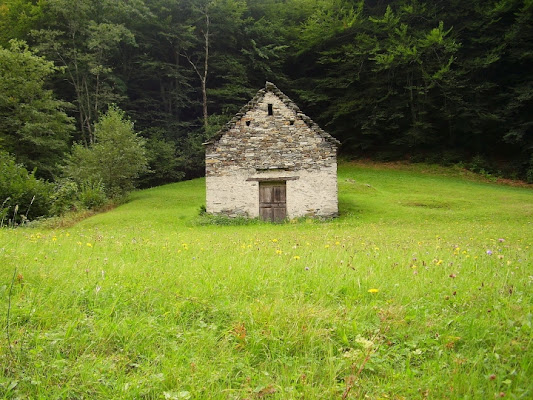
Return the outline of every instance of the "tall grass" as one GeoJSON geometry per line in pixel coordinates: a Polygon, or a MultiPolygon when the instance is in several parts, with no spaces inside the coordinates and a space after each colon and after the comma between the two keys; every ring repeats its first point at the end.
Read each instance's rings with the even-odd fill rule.
{"type": "Polygon", "coordinates": [[[134,193],[129,203],[65,229],[26,228],[0,231],[0,311],[11,338],[3,334],[0,351],[0,395],[6,398],[291,399],[390,398],[533,398],[532,332],[533,314],[532,276],[533,198],[531,190],[485,183],[458,176],[453,170],[405,167],[394,168],[344,164],[339,171],[340,218],[329,222],[301,221],[279,225],[259,224],[238,226],[196,225],[197,211],[204,201],[204,179],[189,181],[134,193]]]}

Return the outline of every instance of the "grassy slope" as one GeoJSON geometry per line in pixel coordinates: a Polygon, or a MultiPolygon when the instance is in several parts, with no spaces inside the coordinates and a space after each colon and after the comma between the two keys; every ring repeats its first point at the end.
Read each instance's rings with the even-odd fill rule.
{"type": "Polygon", "coordinates": [[[12,355],[4,333],[0,343],[0,396],[46,398],[342,398],[468,398],[485,399],[505,394],[506,398],[532,398],[532,276],[533,198],[531,190],[469,181],[441,169],[423,173],[420,167],[393,169],[378,166],[344,165],[339,170],[341,218],[329,223],[300,222],[280,225],[196,226],[192,223],[204,198],[204,180],[194,180],[134,193],[130,202],[113,211],[90,218],[70,229],[53,231],[26,229],[0,231],[0,312],[5,322],[12,274],[17,269],[11,296],[10,335],[12,355]]]}

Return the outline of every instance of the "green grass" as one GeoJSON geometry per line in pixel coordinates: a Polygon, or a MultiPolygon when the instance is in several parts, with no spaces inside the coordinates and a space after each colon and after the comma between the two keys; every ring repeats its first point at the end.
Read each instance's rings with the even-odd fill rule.
{"type": "Polygon", "coordinates": [[[205,193],[202,179],[135,192],[127,204],[85,220],[69,229],[30,228],[0,231],[0,310],[4,327],[0,341],[0,398],[232,399],[424,399],[453,399],[532,398],[533,250],[533,192],[529,189],[486,183],[460,176],[457,171],[423,166],[343,165],[339,171],[340,218],[329,222],[300,221],[280,225],[200,226],[196,223],[205,193]]]}

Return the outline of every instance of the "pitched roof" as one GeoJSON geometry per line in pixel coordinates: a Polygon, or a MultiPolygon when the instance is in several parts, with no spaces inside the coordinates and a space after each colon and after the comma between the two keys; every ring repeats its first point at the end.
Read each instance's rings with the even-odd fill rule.
{"type": "Polygon", "coordinates": [[[312,119],[303,113],[295,103],[272,83],[267,81],[264,88],[260,89],[252,99],[236,113],[234,117],[217,132],[217,134],[204,144],[212,144],[218,140],[228,131],[233,128],[238,121],[250,110],[254,108],[264,97],[266,93],[270,92],[277,96],[284,104],[296,114],[296,117],[304,121],[309,128],[321,137],[337,146],[341,144],[339,141],[319,127],[312,119]]]}

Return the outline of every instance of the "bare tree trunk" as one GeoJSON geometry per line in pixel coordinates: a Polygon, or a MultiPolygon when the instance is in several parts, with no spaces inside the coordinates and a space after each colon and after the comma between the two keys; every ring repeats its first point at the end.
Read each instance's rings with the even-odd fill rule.
{"type": "Polygon", "coordinates": [[[199,78],[201,85],[202,95],[203,111],[204,129],[207,134],[208,122],[208,114],[207,93],[206,86],[208,73],[209,57],[209,53],[210,21],[208,7],[207,5],[203,12],[205,17],[205,32],[202,32],[204,37],[204,62],[203,71],[201,72],[196,64],[187,53],[183,54],[188,61],[191,65],[199,78]]]}
{"type": "Polygon", "coordinates": [[[205,43],[205,50],[204,71],[203,78],[201,78],[202,84],[203,105],[203,109],[204,125],[205,132],[207,132],[208,124],[208,117],[207,98],[206,85],[208,70],[209,46],[209,33],[210,23],[208,11],[206,6],[205,14],[206,24],[206,32],[204,33],[205,43]]]}

